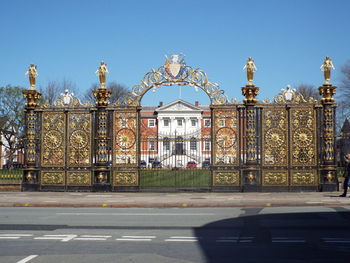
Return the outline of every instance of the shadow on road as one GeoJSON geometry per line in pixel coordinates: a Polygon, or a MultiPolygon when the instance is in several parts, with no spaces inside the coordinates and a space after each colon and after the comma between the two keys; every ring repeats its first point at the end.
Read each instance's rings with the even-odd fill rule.
{"type": "Polygon", "coordinates": [[[260,209],[252,208],[247,208],[244,215],[236,218],[217,221],[195,229],[195,235],[198,237],[201,248],[208,262],[212,263],[217,262],[228,262],[232,263],[243,262],[325,262],[349,262],[350,248],[350,211],[340,208],[335,208],[336,212],[300,213],[263,214],[257,215],[260,209]]]}

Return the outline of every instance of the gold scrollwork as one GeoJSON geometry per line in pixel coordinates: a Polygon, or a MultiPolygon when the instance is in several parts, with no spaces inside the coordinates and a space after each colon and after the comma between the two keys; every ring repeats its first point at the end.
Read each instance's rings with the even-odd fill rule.
{"type": "Polygon", "coordinates": [[[223,172],[214,172],[213,178],[214,176],[214,186],[230,186],[239,185],[239,171],[227,171],[223,172]]]}
{"type": "Polygon", "coordinates": [[[65,163],[65,116],[63,112],[43,112],[42,117],[42,146],[41,163],[43,167],[63,167],[65,163]]]}
{"type": "Polygon", "coordinates": [[[138,184],[138,173],[136,172],[131,171],[127,172],[123,172],[115,171],[114,174],[113,181],[113,185],[116,186],[137,186],[138,184]]]}
{"type": "Polygon", "coordinates": [[[284,186],[288,185],[288,172],[286,171],[281,171],[275,170],[277,171],[263,171],[262,175],[263,179],[263,185],[268,186],[284,186]]]}
{"type": "Polygon", "coordinates": [[[80,112],[78,113],[69,113],[68,116],[68,166],[89,166],[91,163],[91,113],[86,113],[80,112]]]}
{"type": "Polygon", "coordinates": [[[315,185],[318,183],[317,179],[317,175],[316,171],[312,170],[308,171],[303,171],[300,170],[296,171],[292,171],[292,176],[291,174],[292,180],[292,185],[295,186],[308,186],[315,185]]]}
{"type": "Polygon", "coordinates": [[[216,83],[209,81],[206,73],[199,69],[195,69],[185,64],[184,59],[179,65],[181,68],[176,76],[169,74],[169,70],[167,70],[167,62],[156,70],[152,69],[147,73],[144,76],[140,83],[140,84],[134,86],[129,94],[123,98],[123,100],[116,103],[117,106],[122,105],[135,106],[139,106],[142,98],[146,92],[152,88],[156,88],[162,86],[182,85],[187,85],[202,89],[209,97],[213,105],[228,104],[228,99],[223,90],[220,90],[219,85],[216,83]]]}
{"type": "Polygon", "coordinates": [[[213,125],[214,143],[213,147],[214,153],[214,165],[234,165],[238,164],[238,148],[239,144],[237,136],[238,132],[238,112],[235,107],[228,109],[214,109],[213,114],[214,118],[213,125]]]}
{"type": "Polygon", "coordinates": [[[292,166],[311,166],[316,164],[316,142],[315,144],[316,136],[315,113],[313,107],[307,107],[303,108],[290,108],[291,130],[291,147],[292,159],[291,157],[292,166]]]}
{"type": "Polygon", "coordinates": [[[122,166],[125,165],[129,166],[133,166],[137,165],[137,136],[138,132],[137,127],[137,118],[138,116],[136,111],[133,112],[129,111],[120,111],[116,110],[114,113],[114,127],[113,131],[114,143],[114,165],[122,166]]]}
{"type": "Polygon", "coordinates": [[[64,185],[65,181],[65,172],[61,171],[42,171],[41,176],[41,184],[44,185],[64,185]]]}
{"type": "Polygon", "coordinates": [[[220,146],[218,147],[227,148],[231,147],[235,144],[236,140],[236,135],[233,129],[232,128],[222,127],[224,128],[219,128],[216,133],[216,143],[220,146]]]}
{"type": "Polygon", "coordinates": [[[282,108],[267,108],[263,110],[263,126],[262,130],[263,134],[263,153],[262,162],[264,166],[283,166],[288,164],[288,160],[287,156],[288,150],[288,140],[287,142],[288,132],[287,111],[282,108]]]}
{"type": "Polygon", "coordinates": [[[125,128],[123,128],[119,130],[116,135],[116,143],[120,148],[125,149],[129,149],[135,144],[136,140],[136,136],[133,131],[133,130],[125,128]]]}
{"type": "Polygon", "coordinates": [[[91,172],[87,171],[74,171],[70,172],[67,172],[67,185],[74,186],[90,186],[91,184],[91,172]]]}

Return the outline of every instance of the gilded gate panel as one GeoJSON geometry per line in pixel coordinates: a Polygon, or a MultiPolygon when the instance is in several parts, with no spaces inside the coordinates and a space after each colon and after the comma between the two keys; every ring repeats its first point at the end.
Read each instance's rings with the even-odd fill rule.
{"type": "Polygon", "coordinates": [[[65,140],[66,142],[65,133],[65,116],[63,112],[42,112],[42,122],[41,143],[42,141],[41,150],[41,166],[46,167],[63,167],[65,164],[65,140]]]}
{"type": "Polygon", "coordinates": [[[63,186],[65,183],[65,172],[63,171],[45,171],[45,170],[41,172],[41,185],[52,185],[63,186]]]}
{"type": "Polygon", "coordinates": [[[315,170],[295,170],[291,172],[291,185],[294,186],[315,186],[318,184],[318,180],[317,171],[315,170]]]}
{"type": "Polygon", "coordinates": [[[290,120],[291,142],[291,166],[312,166],[316,165],[316,123],[315,110],[310,107],[303,108],[290,108],[290,120]]]}
{"type": "Polygon", "coordinates": [[[67,185],[72,186],[90,186],[91,184],[91,172],[89,171],[68,171],[67,174],[67,185]]]}
{"type": "Polygon", "coordinates": [[[239,171],[214,171],[213,174],[213,185],[216,186],[235,186],[239,185],[239,171]]]}
{"type": "Polygon", "coordinates": [[[85,113],[81,112],[79,113],[69,113],[68,116],[68,166],[75,167],[82,167],[91,166],[91,113],[85,113]]]}
{"type": "Polygon", "coordinates": [[[137,165],[137,145],[138,123],[138,119],[137,112],[114,111],[114,127],[113,131],[114,143],[114,165],[121,166],[129,165],[133,166],[137,165]]]}
{"type": "Polygon", "coordinates": [[[263,170],[262,173],[262,179],[263,177],[262,184],[265,186],[287,186],[288,184],[288,171],[284,170],[263,170]]]}
{"type": "Polygon", "coordinates": [[[113,185],[116,186],[137,186],[138,184],[138,172],[136,171],[114,171],[113,178],[113,185]]]}
{"type": "Polygon", "coordinates": [[[267,108],[263,110],[263,119],[262,132],[263,136],[262,149],[262,162],[263,166],[288,166],[288,117],[287,112],[285,108],[267,108]]]}
{"type": "Polygon", "coordinates": [[[230,109],[214,109],[213,114],[213,143],[214,141],[213,149],[214,153],[213,156],[214,160],[213,161],[214,165],[239,165],[238,152],[239,145],[238,118],[238,112],[236,108],[232,108],[230,109]]]}

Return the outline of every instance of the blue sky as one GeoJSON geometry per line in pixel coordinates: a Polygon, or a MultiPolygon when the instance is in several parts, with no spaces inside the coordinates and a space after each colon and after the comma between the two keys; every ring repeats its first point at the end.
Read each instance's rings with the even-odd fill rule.
{"type": "MultiPolygon", "coordinates": [[[[341,78],[340,69],[350,57],[350,24],[349,19],[350,1],[344,0],[325,1],[321,0],[261,0],[239,1],[219,0],[135,1],[80,0],[40,1],[11,0],[1,2],[0,31],[0,87],[9,84],[28,87],[28,77],[23,75],[30,63],[37,64],[39,73],[37,84],[43,86],[49,81],[66,79],[75,82],[80,93],[84,93],[98,78],[94,73],[102,59],[107,63],[109,70],[108,81],[115,81],[130,87],[139,83],[145,73],[164,64],[165,54],[181,52],[185,54],[186,63],[194,68],[200,68],[208,74],[210,80],[218,83],[228,96],[242,101],[241,88],[246,82],[245,73],[242,69],[248,56],[252,56],[258,69],[254,82],[260,89],[259,99],[271,98],[288,84],[296,86],[302,83],[318,86],[323,83],[323,75],[319,68],[326,56],[331,56],[336,69],[332,75],[333,84],[338,84],[341,78]]],[[[178,87],[164,87],[154,93],[148,92],[142,101],[142,105],[153,105],[161,101],[168,102],[178,99],[180,92],[178,87]]],[[[192,87],[181,87],[181,98],[193,102],[198,99],[202,104],[209,104],[207,96],[201,91],[195,92],[192,87]]]]}

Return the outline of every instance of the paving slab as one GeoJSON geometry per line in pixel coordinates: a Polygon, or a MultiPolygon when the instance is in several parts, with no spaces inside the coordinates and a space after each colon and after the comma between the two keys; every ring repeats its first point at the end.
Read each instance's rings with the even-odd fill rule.
{"type": "Polygon", "coordinates": [[[298,192],[270,193],[148,193],[137,192],[133,193],[90,193],[54,192],[0,192],[0,207],[115,207],[113,208],[122,207],[184,207],[270,207],[293,206],[346,206],[350,205],[350,197],[339,197],[340,192],[298,192]]]}

